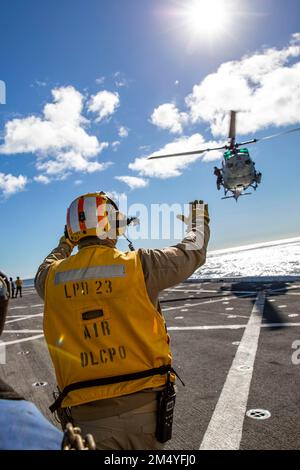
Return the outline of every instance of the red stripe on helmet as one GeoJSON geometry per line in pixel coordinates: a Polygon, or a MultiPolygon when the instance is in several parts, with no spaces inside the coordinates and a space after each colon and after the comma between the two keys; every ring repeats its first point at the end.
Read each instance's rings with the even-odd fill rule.
{"type": "Polygon", "coordinates": [[[98,222],[98,226],[102,228],[101,229],[105,231],[105,230],[107,227],[107,220],[105,220],[107,217],[106,206],[103,205],[105,205],[107,201],[105,197],[105,199],[100,196],[97,196],[96,199],[97,212],[98,222]],[[99,212],[99,208],[101,206],[105,206],[102,208],[106,210],[103,211],[103,215],[100,215],[99,212]]]}
{"type": "Polygon", "coordinates": [[[68,208],[67,213],[67,229],[70,235],[72,232],[72,230],[70,220],[70,208],[68,208]]]}
{"type": "Polygon", "coordinates": [[[102,197],[98,196],[96,198],[96,202],[97,212],[98,222],[102,221],[105,216],[105,214],[103,215],[99,215],[99,206],[103,205],[105,203],[102,197]]]}

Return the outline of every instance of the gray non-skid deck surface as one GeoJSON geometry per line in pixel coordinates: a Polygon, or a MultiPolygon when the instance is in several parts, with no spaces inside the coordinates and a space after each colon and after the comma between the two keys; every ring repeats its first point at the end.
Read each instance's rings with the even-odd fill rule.
{"type": "MultiPolygon", "coordinates": [[[[175,450],[198,450],[201,445],[205,448],[217,448],[228,440],[228,429],[233,428],[233,443],[227,448],[254,449],[300,449],[300,365],[292,364],[292,344],[300,338],[300,282],[275,282],[266,284],[249,282],[228,283],[222,282],[194,282],[182,284],[166,291],[161,295],[162,307],[170,333],[175,368],[185,383],[185,388],[177,381],[178,389],[173,436],[165,448],[175,450]],[[262,321],[255,338],[243,336],[250,317],[258,319],[262,312],[254,306],[262,289],[265,293],[262,321]],[[233,361],[248,351],[252,350],[253,368],[250,373],[249,386],[244,384],[249,371],[235,372],[233,361]],[[263,420],[254,420],[244,414],[250,409],[265,409],[271,413],[271,418],[263,420]],[[221,414],[226,412],[226,422],[221,414]]],[[[55,378],[45,342],[42,335],[42,319],[43,305],[33,288],[24,289],[23,298],[11,300],[5,330],[1,339],[6,343],[6,364],[0,366],[1,377],[26,398],[34,402],[48,418],[56,424],[48,409],[55,386],[55,378]],[[32,387],[35,382],[48,382],[44,387],[32,387]]]]}

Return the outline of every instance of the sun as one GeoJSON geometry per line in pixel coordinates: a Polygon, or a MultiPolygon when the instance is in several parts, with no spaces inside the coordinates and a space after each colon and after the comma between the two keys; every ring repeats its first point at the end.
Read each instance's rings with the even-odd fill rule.
{"type": "Polygon", "coordinates": [[[226,1],[222,0],[192,0],[187,2],[182,13],[185,20],[186,26],[193,35],[200,36],[214,36],[226,28],[228,24],[229,16],[226,7],[226,1]]]}

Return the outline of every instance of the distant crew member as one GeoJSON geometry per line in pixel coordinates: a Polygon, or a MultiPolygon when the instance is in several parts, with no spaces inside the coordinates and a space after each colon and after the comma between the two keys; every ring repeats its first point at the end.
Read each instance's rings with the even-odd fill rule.
{"type": "Polygon", "coordinates": [[[216,180],[217,188],[219,191],[222,183],[223,185],[223,179],[222,170],[218,168],[215,165],[214,170],[214,175],[217,176],[217,182],[216,180]]]}
{"type": "Polygon", "coordinates": [[[168,424],[164,418],[167,412],[171,418],[175,397],[174,387],[175,373],[171,363],[170,341],[158,300],[159,292],[183,281],[205,262],[209,233],[209,219],[207,206],[196,201],[192,204],[189,218],[180,217],[189,225],[187,236],[178,245],[163,249],[141,249],[137,251],[121,252],[116,247],[118,236],[124,233],[129,219],[119,212],[117,205],[104,192],[82,195],[74,200],[68,209],[65,236],[61,238],[58,246],[46,258],[39,268],[35,280],[35,286],[40,296],[45,299],[44,320],[44,333],[55,369],[57,381],[61,394],[50,409],[69,408],[75,425],[93,434],[98,449],[117,450],[161,449],[170,436],[168,424]],[[72,249],[78,244],[78,253],[71,256],[72,249]]]}
{"type": "Polygon", "coordinates": [[[18,292],[20,295],[21,298],[22,296],[22,289],[23,281],[19,278],[21,277],[17,277],[16,282],[16,299],[18,296],[18,292]]]}
{"type": "Polygon", "coordinates": [[[9,278],[10,284],[11,298],[15,298],[15,283],[12,278],[12,277],[9,278]]]}

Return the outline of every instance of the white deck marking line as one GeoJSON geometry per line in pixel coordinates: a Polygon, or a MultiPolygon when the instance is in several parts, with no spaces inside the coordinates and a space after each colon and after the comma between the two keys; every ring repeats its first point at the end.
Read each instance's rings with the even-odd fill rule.
{"type": "Polygon", "coordinates": [[[239,450],[242,434],[243,426],[250,388],[260,332],[266,295],[263,291],[258,294],[247,325],[228,374],[217,404],[201,444],[200,450],[239,450]],[[248,366],[250,370],[245,370],[241,371],[236,368],[241,366],[248,366]]]}
{"type": "Polygon", "coordinates": [[[43,304],[37,304],[29,306],[32,308],[37,307],[42,307],[45,305],[43,304]]]}
{"type": "MultiPolygon", "coordinates": [[[[224,298],[220,298],[222,299],[218,299],[201,302],[194,303],[190,306],[194,306],[193,307],[206,304],[210,304],[224,301],[224,298]]],[[[174,307],[162,308],[162,311],[165,312],[167,311],[180,309],[182,308],[182,304],[181,306],[174,307]]],[[[233,300],[237,300],[245,297],[245,295],[240,296],[242,297],[227,297],[227,299],[228,301],[233,300]]]]}
{"type": "Polygon", "coordinates": [[[228,319],[228,317],[237,318],[246,318],[248,320],[249,318],[249,314],[248,316],[246,315],[232,314],[228,313],[224,313],[220,312],[219,314],[227,317],[228,319]]]}
{"type": "MultiPolygon", "coordinates": [[[[247,324],[236,324],[232,325],[220,325],[198,326],[171,326],[167,327],[168,331],[200,331],[211,330],[234,329],[232,330],[239,329],[243,329],[247,327],[247,324]]],[[[261,324],[261,328],[277,328],[292,327],[296,327],[300,326],[300,323],[295,323],[290,322],[286,323],[265,323],[261,324]]]]}
{"type": "Polygon", "coordinates": [[[25,333],[23,334],[28,333],[43,333],[43,330],[40,329],[36,330],[24,329],[20,329],[22,330],[4,330],[3,333],[25,333]]]}
{"type": "Polygon", "coordinates": [[[168,292],[180,292],[185,293],[192,292],[196,292],[200,294],[201,293],[216,293],[220,291],[216,290],[212,290],[196,289],[183,289],[179,288],[175,289],[170,288],[172,289],[167,289],[168,292]]]}
{"type": "Polygon", "coordinates": [[[11,311],[9,310],[20,309],[25,309],[29,307],[25,306],[14,306],[16,307],[11,307],[7,310],[11,311]]]}
{"type": "Polygon", "coordinates": [[[196,292],[200,294],[203,293],[218,293],[225,296],[225,295],[234,294],[257,294],[257,291],[232,291],[232,290],[224,292],[225,291],[221,292],[218,290],[214,290],[194,289],[182,289],[176,288],[178,289],[166,289],[167,292],[183,292],[181,293],[188,292],[196,292]]]}
{"type": "Polygon", "coordinates": [[[273,289],[269,289],[268,292],[269,295],[272,295],[272,293],[281,292],[285,292],[290,290],[299,289],[300,287],[300,286],[286,286],[288,287],[273,289]]]}
{"type": "Polygon", "coordinates": [[[28,316],[24,314],[22,316],[22,314],[20,315],[7,315],[6,319],[7,317],[7,319],[10,318],[25,318],[28,316]]]}
{"type": "Polygon", "coordinates": [[[38,335],[33,336],[21,339],[11,341],[3,342],[1,343],[7,346],[10,345],[19,343],[24,342],[41,338],[45,335],[42,334],[38,334],[38,335]]]}
{"type": "Polygon", "coordinates": [[[25,320],[28,317],[24,316],[17,316],[19,317],[15,318],[12,320],[5,321],[5,325],[6,324],[12,323],[25,320]]]}
{"type": "Polygon", "coordinates": [[[231,290],[226,292],[228,293],[226,294],[244,294],[253,295],[257,295],[257,291],[256,290],[254,291],[237,291],[231,290]]]}
{"type": "Polygon", "coordinates": [[[36,317],[43,316],[43,313],[38,313],[40,314],[35,314],[24,316],[23,316],[20,318],[14,318],[16,319],[6,321],[5,324],[8,324],[13,323],[18,321],[22,321],[28,319],[36,317]]]}

